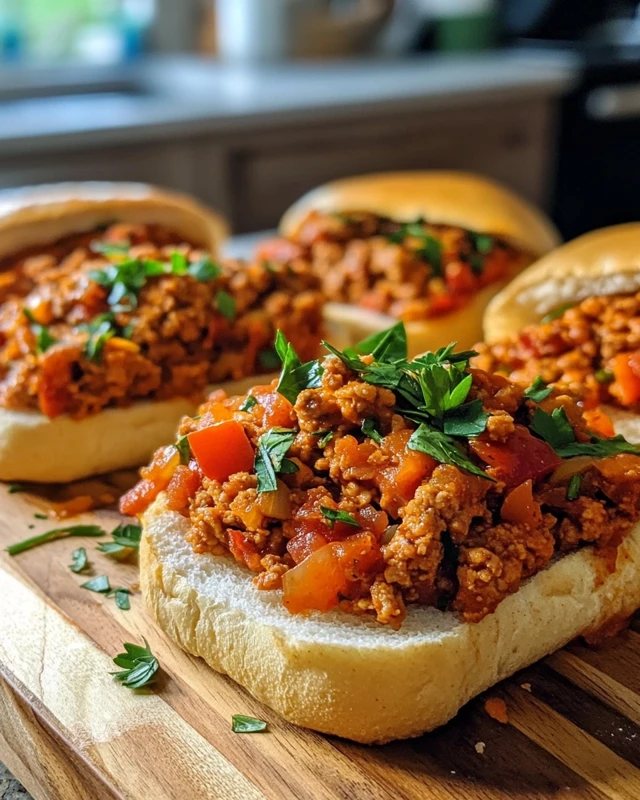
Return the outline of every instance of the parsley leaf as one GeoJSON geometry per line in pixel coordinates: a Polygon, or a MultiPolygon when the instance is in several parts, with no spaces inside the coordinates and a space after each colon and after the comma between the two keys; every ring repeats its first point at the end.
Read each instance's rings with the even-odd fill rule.
{"type": "Polygon", "coordinates": [[[548,313],[540,319],[540,324],[546,324],[558,319],[563,316],[565,312],[576,305],[575,301],[570,301],[561,304],[555,309],[548,313]]]}
{"type": "Polygon", "coordinates": [[[580,494],[580,490],[583,478],[582,474],[574,474],[571,478],[567,490],[566,495],[566,499],[572,501],[576,500],[580,494]]]}
{"type": "Polygon", "coordinates": [[[188,465],[191,459],[191,448],[187,436],[182,436],[178,438],[175,446],[178,451],[180,455],[180,463],[185,466],[188,465]]]}
{"type": "Polygon", "coordinates": [[[187,271],[189,275],[190,275],[198,281],[203,282],[210,281],[222,275],[223,270],[218,264],[214,263],[209,256],[204,256],[204,257],[190,264],[187,271]]]}
{"type": "Polygon", "coordinates": [[[395,243],[403,243],[408,236],[420,240],[418,249],[415,252],[418,257],[430,264],[434,276],[438,277],[443,274],[442,254],[443,250],[442,243],[424,229],[424,220],[420,219],[414,222],[405,224],[401,226],[400,230],[390,235],[388,238],[395,243]]]}
{"type": "Polygon", "coordinates": [[[368,418],[363,421],[361,428],[363,433],[377,443],[381,442],[383,438],[377,426],[377,421],[372,418],[368,418]]]}
{"type": "Polygon", "coordinates": [[[98,241],[91,241],[90,248],[94,253],[106,256],[107,258],[120,257],[126,255],[131,246],[130,242],[126,240],[118,242],[98,241]]]}
{"type": "Polygon", "coordinates": [[[148,277],[165,274],[167,270],[166,265],[156,261],[140,259],[127,259],[118,263],[112,263],[98,270],[92,270],[87,273],[88,277],[110,291],[107,300],[113,311],[130,311],[137,307],[137,294],[145,285],[148,277]]]}
{"type": "Polygon", "coordinates": [[[8,493],[11,494],[26,492],[28,490],[23,485],[19,484],[15,483],[17,484],[13,484],[9,485],[8,489],[8,493]]]}
{"type": "Polygon", "coordinates": [[[549,388],[541,377],[537,376],[531,385],[524,391],[524,396],[535,403],[540,403],[552,393],[552,388],[549,388]]]}
{"type": "Polygon", "coordinates": [[[98,363],[101,361],[102,352],[107,341],[118,333],[118,328],[113,314],[109,313],[99,315],[86,325],[78,326],[79,328],[88,332],[89,336],[85,345],[84,353],[88,360],[98,363]]]}
{"type": "Polygon", "coordinates": [[[456,442],[449,436],[422,423],[411,437],[408,444],[408,448],[430,455],[441,463],[454,465],[465,471],[489,481],[494,480],[471,461],[456,442]]]}
{"type": "MultiPolygon", "coordinates": [[[[254,463],[254,468],[257,475],[257,489],[258,493],[276,491],[277,487],[276,474],[283,472],[283,462],[288,461],[285,457],[297,435],[297,431],[286,428],[275,427],[261,435],[258,442],[254,463]]],[[[285,466],[284,473],[298,470],[294,462],[289,461],[290,466],[285,466]]]]}
{"type": "Polygon", "coordinates": [[[35,318],[31,309],[24,307],[22,312],[30,324],[30,328],[36,338],[36,354],[42,354],[58,341],[55,338],[49,331],[47,327],[38,323],[35,318]]]}
{"type": "Polygon", "coordinates": [[[119,587],[111,590],[107,593],[107,597],[113,596],[117,607],[122,610],[130,610],[130,601],[129,596],[132,592],[128,589],[123,587],[119,587]]]}
{"type": "Polygon", "coordinates": [[[133,552],[139,550],[142,531],[141,526],[136,524],[127,524],[121,523],[112,532],[112,541],[100,543],[97,548],[101,552],[113,557],[119,558],[123,558],[129,555],[133,552]]]}
{"type": "Polygon", "coordinates": [[[236,312],[236,299],[230,294],[223,290],[219,290],[216,295],[215,300],[215,305],[218,310],[227,320],[231,321],[235,318],[236,312]]]}
{"type": "Polygon", "coordinates": [[[335,522],[341,522],[354,527],[360,528],[362,527],[358,521],[350,514],[343,511],[321,506],[320,509],[323,515],[328,521],[329,527],[333,528],[335,522]]]}
{"type": "Polygon", "coordinates": [[[318,442],[318,447],[323,448],[330,442],[334,435],[334,431],[328,430],[330,431],[318,431],[311,434],[314,436],[321,437],[318,442]]]}
{"type": "Polygon", "coordinates": [[[613,382],[615,377],[612,371],[603,368],[596,371],[594,375],[596,381],[601,384],[607,384],[613,382]]]}
{"type": "Polygon", "coordinates": [[[258,719],[248,716],[237,714],[232,716],[232,732],[240,734],[245,733],[254,733],[264,731],[267,727],[267,723],[258,719]]]}
{"type": "Polygon", "coordinates": [[[93,592],[106,594],[111,592],[111,588],[108,576],[104,575],[100,575],[83,583],[80,587],[93,592]]]}
{"type": "Polygon", "coordinates": [[[578,442],[563,408],[558,408],[549,414],[537,408],[530,428],[549,444],[561,458],[568,458],[585,455],[599,458],[603,458],[622,453],[626,453],[640,455],[640,444],[633,444],[628,442],[620,435],[610,438],[601,439],[593,435],[589,442],[578,442]]]}
{"type": "Polygon", "coordinates": [[[127,688],[136,689],[154,682],[159,666],[158,661],[150,650],[148,642],[144,639],[144,647],[128,643],[124,643],[125,652],[116,656],[113,660],[117,667],[122,667],[122,670],[111,674],[127,688]]]}
{"type": "Polygon", "coordinates": [[[73,551],[72,556],[72,563],[70,566],[71,571],[75,573],[79,573],[85,570],[89,565],[86,549],[83,546],[73,551]]]}
{"type": "Polygon", "coordinates": [[[178,276],[182,276],[188,274],[189,263],[186,257],[183,253],[177,251],[171,252],[170,261],[170,265],[171,273],[178,276]]]}
{"type": "Polygon", "coordinates": [[[293,404],[296,402],[298,395],[303,389],[318,388],[321,384],[323,369],[318,359],[303,364],[291,344],[281,330],[277,330],[275,345],[276,352],[282,364],[282,368],[276,390],[293,404]]]}
{"type": "Polygon", "coordinates": [[[377,362],[386,362],[406,359],[408,354],[406,330],[403,322],[399,322],[387,330],[373,334],[346,351],[352,356],[363,355],[371,355],[377,362]]]}
{"type": "Polygon", "coordinates": [[[258,360],[263,369],[270,372],[278,368],[281,362],[279,357],[274,348],[268,348],[260,351],[258,354],[258,360]]]}
{"type": "Polygon", "coordinates": [[[258,404],[258,402],[254,395],[247,395],[246,399],[242,403],[239,408],[240,411],[249,412],[258,404]]]}
{"type": "Polygon", "coordinates": [[[106,535],[106,531],[96,525],[75,525],[51,530],[10,546],[7,549],[7,553],[12,556],[16,555],[37,546],[62,538],[73,536],[102,537],[106,535]]]}
{"type": "Polygon", "coordinates": [[[485,430],[489,416],[483,409],[482,400],[479,398],[473,401],[446,411],[443,423],[443,430],[445,434],[453,436],[459,436],[467,438],[477,436],[485,430]]]}

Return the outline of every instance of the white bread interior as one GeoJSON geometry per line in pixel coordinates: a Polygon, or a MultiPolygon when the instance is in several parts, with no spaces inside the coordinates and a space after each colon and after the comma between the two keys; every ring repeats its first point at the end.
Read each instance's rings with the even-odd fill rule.
{"type": "Polygon", "coordinates": [[[561,241],[558,231],[542,212],[505,187],[487,178],[470,173],[450,171],[408,171],[371,174],[351,177],[327,183],[307,193],[289,208],[281,218],[280,233],[286,236],[294,235],[306,215],[313,210],[328,212],[368,211],[402,221],[412,221],[422,216],[430,223],[458,226],[477,232],[502,236],[534,256],[540,256],[558,246],[561,241]]]}
{"type": "Polygon", "coordinates": [[[579,237],[545,256],[522,272],[488,304],[484,318],[485,340],[490,343],[515,335],[527,325],[539,323],[543,316],[566,302],[577,302],[589,296],[636,292],[640,290],[640,223],[629,223],[601,229],[579,237]]]}
{"type": "MultiPolygon", "coordinates": [[[[184,398],[162,401],[141,401],[124,408],[109,408],[79,420],[64,415],[51,419],[36,411],[17,411],[0,408],[0,480],[48,483],[63,483],[115,470],[136,467],[147,462],[156,449],[174,440],[177,426],[182,416],[195,414],[197,403],[184,398]]],[[[257,383],[269,383],[276,375],[253,376],[212,387],[225,389],[230,395],[241,394],[257,383]]]]}
{"type": "Polygon", "coordinates": [[[210,251],[215,256],[219,255],[220,246],[228,236],[228,226],[221,216],[185,195],[139,183],[97,182],[78,182],[40,185],[0,191],[0,258],[4,258],[23,249],[51,243],[70,234],[88,232],[108,223],[123,222],[135,224],[160,224],[175,230],[191,242],[210,251]]]}
{"type": "Polygon", "coordinates": [[[201,657],[213,668],[230,676],[258,699],[295,724],[366,743],[376,743],[419,735],[446,722],[474,695],[619,614],[631,614],[640,604],[640,525],[620,545],[616,572],[607,575],[589,547],[562,557],[501,603],[496,612],[477,624],[462,624],[455,615],[424,607],[411,607],[400,632],[343,612],[290,615],[281,603],[280,591],[261,592],[252,585],[250,574],[228,558],[194,554],[184,537],[189,521],[164,507],[162,494],[143,518],[144,530],[140,556],[141,586],[147,608],[167,635],[189,653],[201,657]]]}

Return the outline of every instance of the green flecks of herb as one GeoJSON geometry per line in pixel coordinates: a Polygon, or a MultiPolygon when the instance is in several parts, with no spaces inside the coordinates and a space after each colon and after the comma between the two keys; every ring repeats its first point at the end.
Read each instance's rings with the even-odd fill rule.
{"type": "Polygon", "coordinates": [[[187,271],[194,279],[201,282],[205,282],[213,280],[222,275],[223,270],[218,264],[214,263],[210,257],[206,256],[190,264],[187,271]]]}
{"type": "Polygon", "coordinates": [[[131,247],[131,243],[128,241],[115,242],[99,241],[92,241],[89,248],[95,253],[110,258],[116,258],[125,256],[131,247]]]}
{"type": "Polygon", "coordinates": [[[489,481],[494,481],[484,471],[473,463],[454,439],[448,435],[423,423],[418,428],[412,435],[408,444],[408,448],[430,455],[438,461],[445,464],[451,464],[465,471],[489,481]]]}
{"type": "Polygon", "coordinates": [[[318,443],[318,448],[323,448],[330,442],[334,435],[334,431],[328,430],[330,431],[318,431],[311,434],[314,436],[320,437],[318,443]]]}
{"type": "Polygon", "coordinates": [[[51,530],[10,546],[7,549],[8,554],[12,556],[16,555],[37,546],[62,538],[73,536],[102,537],[107,533],[100,527],[96,525],[75,525],[51,530]]]}
{"type": "Polygon", "coordinates": [[[35,524],[31,523],[27,525],[29,529],[33,529],[35,528],[35,524]]]}
{"type": "Polygon", "coordinates": [[[159,663],[151,651],[148,642],[144,639],[144,647],[130,643],[124,643],[125,652],[117,655],[112,661],[123,670],[111,674],[124,686],[131,689],[138,689],[153,682],[156,678],[159,667],[159,663]]]}
{"type": "Polygon", "coordinates": [[[485,255],[491,251],[494,245],[494,239],[491,235],[478,233],[470,231],[467,231],[467,236],[473,249],[480,254],[485,255]]]}
{"type": "Polygon", "coordinates": [[[332,528],[337,521],[354,527],[360,528],[362,527],[358,521],[350,514],[344,511],[333,509],[321,505],[320,509],[323,515],[328,522],[329,527],[332,528]]]}
{"type": "Polygon", "coordinates": [[[123,587],[119,587],[110,591],[106,596],[113,596],[117,607],[122,610],[130,610],[130,600],[131,590],[123,587]]]}
{"type": "Polygon", "coordinates": [[[89,565],[86,548],[81,547],[73,551],[72,556],[72,563],[70,566],[71,571],[75,573],[80,573],[86,569],[89,565]]]}
{"type": "Polygon", "coordinates": [[[603,368],[596,371],[594,376],[597,382],[601,384],[607,384],[613,382],[615,377],[612,371],[605,368],[603,368]]]}
{"type": "Polygon", "coordinates": [[[363,421],[361,428],[364,435],[370,438],[377,443],[381,442],[383,438],[377,426],[377,421],[371,418],[368,418],[363,421]]]}
{"type": "Polygon", "coordinates": [[[96,363],[100,362],[105,344],[111,338],[117,334],[118,328],[112,313],[99,315],[86,325],[79,326],[89,334],[87,341],[85,345],[84,353],[87,359],[96,363]]]}
{"type": "Polygon", "coordinates": [[[267,723],[256,718],[243,715],[237,714],[232,716],[232,732],[240,734],[261,732],[265,731],[267,727],[267,723]]]}
{"type": "Polygon", "coordinates": [[[20,484],[15,483],[8,486],[8,494],[22,493],[28,491],[24,486],[20,484]]]}
{"type": "Polygon", "coordinates": [[[258,402],[254,395],[247,395],[247,396],[239,408],[240,411],[249,412],[258,404],[258,402]]]}
{"type": "Polygon", "coordinates": [[[540,323],[542,324],[546,324],[558,319],[563,316],[566,311],[574,307],[577,304],[573,301],[569,301],[561,304],[556,308],[541,318],[540,323]]]}
{"type": "Polygon", "coordinates": [[[574,474],[571,478],[567,489],[566,496],[566,500],[573,501],[577,499],[580,493],[581,486],[583,478],[582,474],[574,474]]]}
{"type": "Polygon", "coordinates": [[[122,558],[131,555],[134,550],[138,552],[142,533],[141,525],[120,523],[112,532],[112,541],[100,543],[97,548],[101,552],[113,557],[122,558]]]}
{"type": "Polygon", "coordinates": [[[277,491],[277,473],[289,474],[298,470],[297,464],[286,458],[286,454],[296,438],[297,431],[286,428],[275,427],[262,434],[259,439],[254,462],[254,468],[257,475],[257,489],[258,493],[277,491]]]}
{"type": "Polygon", "coordinates": [[[216,295],[215,300],[215,305],[218,310],[227,320],[231,321],[235,318],[236,312],[236,302],[234,296],[223,290],[219,290],[216,295]]]}
{"type": "Polygon", "coordinates": [[[456,407],[446,411],[443,421],[443,430],[445,434],[452,436],[456,436],[468,438],[478,436],[485,430],[489,416],[483,409],[482,401],[479,398],[471,402],[456,407]]]}
{"type": "Polygon", "coordinates": [[[135,326],[132,322],[123,327],[121,331],[120,336],[125,339],[131,339],[135,330],[135,326]]]}
{"type": "Polygon", "coordinates": [[[318,388],[321,384],[323,369],[319,361],[315,360],[303,364],[291,344],[281,330],[277,330],[275,342],[275,349],[282,366],[280,375],[276,390],[294,405],[300,392],[305,389],[312,388],[318,388]]]}
{"type": "Polygon", "coordinates": [[[182,253],[177,251],[171,252],[170,261],[170,270],[173,275],[182,276],[188,274],[189,264],[187,257],[182,253]]]}
{"type": "Polygon", "coordinates": [[[80,585],[80,588],[83,588],[92,592],[104,594],[111,592],[111,588],[108,576],[106,575],[100,575],[80,585]]]}
{"type": "Polygon", "coordinates": [[[262,368],[268,371],[272,371],[278,368],[281,363],[280,359],[274,348],[270,348],[262,350],[258,354],[258,360],[262,368]]]}
{"type": "Polygon", "coordinates": [[[180,456],[180,463],[183,465],[188,465],[191,459],[191,448],[187,436],[182,436],[178,438],[175,446],[180,456]]]}
{"type": "Polygon", "coordinates": [[[424,229],[424,220],[418,220],[415,222],[409,223],[402,226],[399,231],[390,234],[388,238],[395,243],[402,243],[409,237],[419,240],[419,246],[415,251],[417,256],[428,263],[432,267],[433,275],[437,277],[442,276],[442,254],[443,250],[442,243],[424,229]]]}
{"type": "Polygon", "coordinates": [[[144,286],[148,278],[164,274],[168,271],[166,265],[158,261],[139,259],[128,259],[118,263],[112,263],[100,269],[88,271],[88,277],[110,291],[107,300],[113,311],[130,311],[137,307],[137,294],[144,286]]]}
{"type": "Polygon", "coordinates": [[[28,308],[24,306],[23,313],[30,324],[30,328],[36,339],[36,354],[42,354],[45,352],[58,341],[55,338],[49,331],[47,327],[38,323],[35,318],[32,311],[28,308]]]}
{"type": "Polygon", "coordinates": [[[268,272],[272,273],[277,273],[279,270],[279,266],[272,261],[268,260],[263,260],[261,263],[262,267],[268,272]]]}
{"type": "Polygon", "coordinates": [[[524,395],[527,399],[532,401],[535,403],[540,403],[550,395],[552,391],[540,376],[537,376],[531,385],[525,390],[524,395]]]}
{"type": "Polygon", "coordinates": [[[41,513],[38,512],[34,513],[34,518],[40,520],[45,520],[49,519],[48,515],[41,513]]]}
{"type": "Polygon", "coordinates": [[[598,458],[603,458],[621,453],[640,454],[640,444],[633,444],[628,442],[620,435],[611,438],[601,439],[593,435],[588,442],[578,442],[564,409],[559,407],[549,414],[537,407],[530,428],[551,446],[560,457],[567,458],[578,456],[590,456],[598,458]]]}

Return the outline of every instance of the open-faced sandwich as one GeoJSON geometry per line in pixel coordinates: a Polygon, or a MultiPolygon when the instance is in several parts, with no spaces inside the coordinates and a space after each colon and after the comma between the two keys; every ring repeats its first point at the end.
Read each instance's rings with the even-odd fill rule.
{"type": "Polygon", "coordinates": [[[190,653],[200,656],[294,723],[368,743],[413,736],[446,722],[472,696],[585,632],[633,612],[640,603],[640,448],[618,438],[599,438],[588,432],[572,398],[539,386],[525,390],[505,378],[468,367],[471,352],[454,352],[451,346],[408,362],[405,331],[400,324],[357,347],[304,364],[281,334],[277,339],[283,367],[279,380],[232,398],[216,391],[194,417],[183,418],[175,444],[159,449],[138,485],[121,501],[124,513],[142,515],[141,584],[147,607],[167,634],[190,653]]]}
{"type": "Polygon", "coordinates": [[[437,348],[454,339],[464,348],[482,338],[482,313],[495,293],[525,267],[559,243],[558,233],[543,214],[502,186],[473,174],[437,171],[378,174],[345,179],[322,186],[303,197],[284,215],[280,228],[282,238],[264,243],[259,250],[259,256],[297,263],[306,259],[320,279],[328,302],[325,311],[327,337],[338,346],[348,346],[373,333],[388,328],[398,319],[405,321],[410,354],[437,348]]]}
{"type": "Polygon", "coordinates": [[[236,392],[258,375],[278,368],[272,342],[277,328],[282,328],[308,358],[316,355],[320,337],[322,295],[309,269],[266,264],[219,263],[215,256],[226,229],[219,217],[184,197],[142,185],[88,183],[38,187],[0,195],[0,480],[62,482],[144,463],[159,445],[171,437],[182,414],[193,412],[210,387],[232,382],[236,392]]]}
{"type": "Polygon", "coordinates": [[[590,425],[604,432],[612,432],[611,426],[631,440],[640,442],[640,223],[631,223],[598,230],[578,238],[545,257],[521,274],[492,301],[487,310],[484,321],[486,344],[478,346],[481,356],[474,362],[480,367],[508,375],[512,380],[525,384],[537,377],[572,393],[590,410],[590,425]]]}

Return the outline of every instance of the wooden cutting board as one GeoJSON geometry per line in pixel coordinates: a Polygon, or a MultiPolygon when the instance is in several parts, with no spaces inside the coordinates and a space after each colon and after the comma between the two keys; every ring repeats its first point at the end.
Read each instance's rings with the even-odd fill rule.
{"type": "MultiPolygon", "coordinates": [[[[120,611],[113,600],[79,588],[88,577],[70,572],[71,551],[84,544],[96,575],[107,573],[112,585],[137,586],[136,565],[118,563],[96,551],[97,540],[72,538],[53,542],[12,558],[3,550],[9,544],[57,525],[33,517],[43,509],[33,494],[10,494],[0,485],[0,749],[0,758],[37,798],[73,800],[135,800],[293,798],[297,800],[347,799],[487,800],[549,798],[633,800],[640,798],[640,623],[606,649],[593,650],[577,644],[524,671],[469,704],[449,725],[427,736],[380,747],[369,747],[299,729],[279,719],[226,677],[218,675],[168,641],[145,614],[139,592],[133,595],[131,611],[120,611]],[[111,658],[126,641],[140,642],[146,636],[163,669],[154,690],[134,694],[110,678],[111,658]],[[239,712],[267,720],[268,732],[242,736],[231,732],[231,716],[239,712]],[[483,706],[487,696],[503,698],[510,721],[503,725],[490,717],[483,706]]],[[[119,521],[116,513],[106,511],[75,518],[73,522],[98,522],[109,530],[119,521]]]]}

